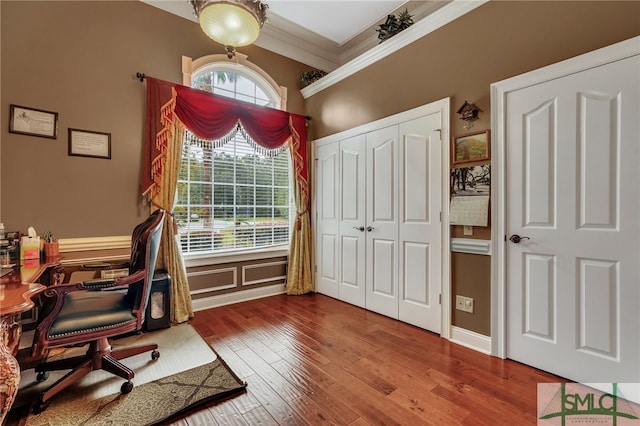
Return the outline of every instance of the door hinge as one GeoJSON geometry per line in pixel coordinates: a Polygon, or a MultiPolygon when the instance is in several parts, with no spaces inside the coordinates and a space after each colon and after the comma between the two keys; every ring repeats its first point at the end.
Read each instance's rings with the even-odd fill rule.
{"type": "Polygon", "coordinates": [[[317,272],[317,265],[314,265],[314,272],[317,272]]]}
{"type": "Polygon", "coordinates": [[[441,306],[442,302],[442,296],[443,295],[439,294],[439,303],[441,306]]]}
{"type": "Polygon", "coordinates": [[[440,212],[439,215],[439,221],[442,222],[442,212],[440,212]]]}

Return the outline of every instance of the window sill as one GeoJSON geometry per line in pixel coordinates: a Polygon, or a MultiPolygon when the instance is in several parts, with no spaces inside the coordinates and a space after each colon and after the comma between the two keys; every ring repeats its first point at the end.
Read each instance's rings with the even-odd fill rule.
{"type": "Polygon", "coordinates": [[[195,254],[187,254],[183,255],[185,264],[185,267],[194,267],[239,262],[288,256],[289,252],[288,246],[278,246],[265,249],[232,253],[222,253],[218,254],[207,252],[209,253],[195,254]]]}

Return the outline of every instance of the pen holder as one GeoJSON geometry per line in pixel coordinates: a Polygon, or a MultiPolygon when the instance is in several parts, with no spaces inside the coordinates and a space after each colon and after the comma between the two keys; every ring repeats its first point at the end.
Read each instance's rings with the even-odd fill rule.
{"type": "Polygon", "coordinates": [[[53,242],[45,242],[44,245],[44,251],[45,257],[49,258],[50,257],[55,257],[59,255],[59,243],[60,242],[57,241],[53,242]]]}

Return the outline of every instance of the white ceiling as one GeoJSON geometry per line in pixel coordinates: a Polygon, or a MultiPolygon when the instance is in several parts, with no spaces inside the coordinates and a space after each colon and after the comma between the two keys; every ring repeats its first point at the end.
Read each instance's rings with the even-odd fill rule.
{"type": "Polygon", "coordinates": [[[408,1],[406,0],[388,1],[378,0],[326,1],[314,0],[269,0],[269,12],[312,31],[317,35],[333,41],[339,45],[343,45],[357,35],[377,24],[381,17],[385,17],[408,1]]]}
{"type": "MultiPolygon", "coordinates": [[[[268,4],[268,20],[255,44],[266,49],[306,64],[315,68],[330,72],[376,46],[378,42],[376,28],[385,21],[387,15],[407,8],[415,22],[427,16],[452,0],[411,1],[405,0],[345,0],[341,1],[323,0],[262,0],[268,4]]],[[[187,19],[197,22],[193,9],[187,0],[139,0],[187,19]]]]}

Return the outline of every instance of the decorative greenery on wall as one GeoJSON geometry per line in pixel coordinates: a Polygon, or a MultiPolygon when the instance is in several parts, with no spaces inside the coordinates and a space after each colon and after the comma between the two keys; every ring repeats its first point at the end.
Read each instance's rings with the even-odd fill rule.
{"type": "Polygon", "coordinates": [[[318,70],[310,70],[312,71],[305,72],[301,72],[300,76],[302,84],[302,87],[305,87],[326,75],[328,74],[324,71],[318,70]]]}
{"type": "Polygon", "coordinates": [[[399,13],[397,17],[394,15],[388,15],[386,20],[384,24],[379,25],[380,28],[375,31],[379,33],[378,34],[379,44],[414,24],[411,15],[406,8],[405,11],[399,13]]]}

